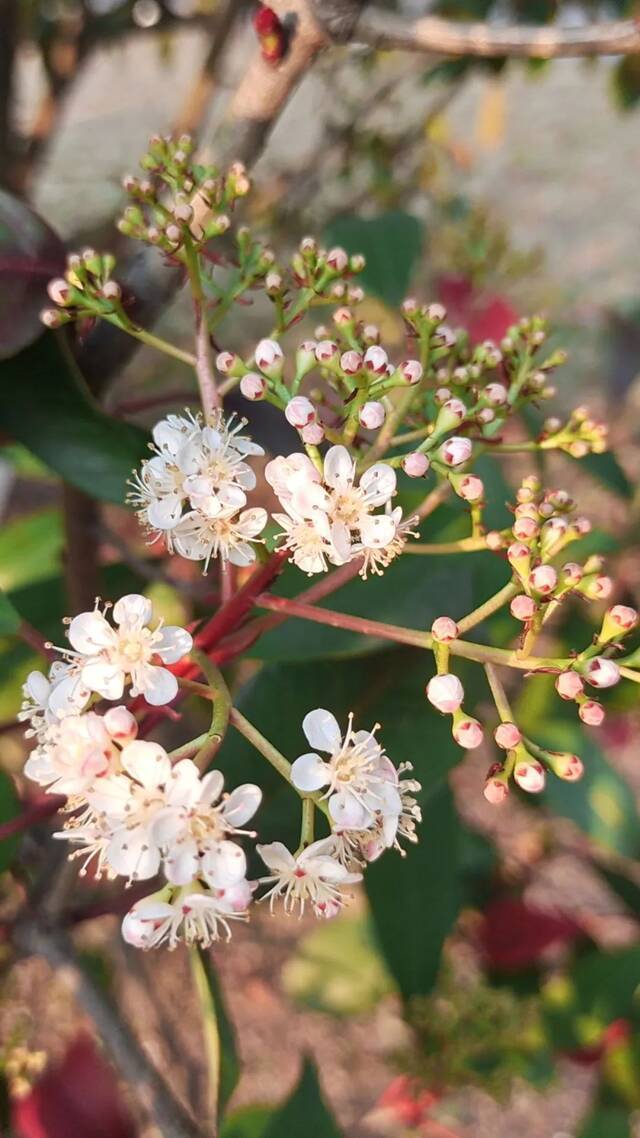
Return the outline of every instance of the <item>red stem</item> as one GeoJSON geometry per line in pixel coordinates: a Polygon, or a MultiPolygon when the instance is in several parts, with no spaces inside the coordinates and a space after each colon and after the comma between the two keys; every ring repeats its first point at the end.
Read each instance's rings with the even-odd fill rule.
{"type": "Polygon", "coordinates": [[[395,642],[426,648],[430,639],[428,633],[413,629],[404,629],[396,626],[330,610],[267,594],[257,597],[256,605],[283,614],[287,617],[295,617],[341,629],[351,630],[369,636],[374,636],[395,642]]]}
{"type": "Polygon", "coordinates": [[[46,798],[27,807],[23,813],[0,825],[0,842],[5,840],[28,829],[55,814],[65,801],[65,797],[58,795],[51,795],[46,798]]]}

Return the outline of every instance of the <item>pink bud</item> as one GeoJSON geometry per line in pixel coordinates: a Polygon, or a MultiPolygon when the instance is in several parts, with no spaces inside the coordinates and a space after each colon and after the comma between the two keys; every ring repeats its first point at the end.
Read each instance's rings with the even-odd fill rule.
{"type": "Polygon", "coordinates": [[[592,598],[599,599],[607,599],[611,594],[613,590],[613,581],[608,575],[599,575],[592,581],[588,583],[588,593],[592,598]]]}
{"type": "Polygon", "coordinates": [[[333,321],[338,326],[346,326],[353,323],[354,318],[353,313],[350,308],[343,306],[333,312],[333,321]]]}
{"type": "Polygon", "coordinates": [[[484,397],[494,406],[502,406],[507,402],[508,394],[506,387],[499,383],[490,383],[484,390],[484,397]]]}
{"type": "Polygon", "coordinates": [[[503,538],[499,531],[489,531],[484,538],[488,549],[495,552],[503,548],[503,538]]]}
{"type": "Polygon", "coordinates": [[[419,383],[423,374],[423,368],[421,364],[418,360],[410,359],[402,362],[399,366],[399,371],[407,384],[412,385],[419,383]]]}
{"type": "Polygon", "coordinates": [[[484,494],[484,485],[481,479],[474,475],[469,475],[464,478],[457,489],[458,495],[467,501],[474,502],[480,500],[484,494]]]}
{"type": "Polygon", "coordinates": [[[218,370],[224,374],[229,374],[234,365],[238,359],[238,357],[235,353],[224,351],[217,355],[216,364],[218,370]]]}
{"type": "Polygon", "coordinates": [[[361,354],[354,350],[348,350],[341,355],[340,360],[340,365],[344,373],[348,375],[356,374],[363,367],[363,360],[361,354]]]}
{"type": "Polygon", "coordinates": [[[605,711],[602,705],[592,700],[588,700],[581,704],[578,711],[579,716],[582,721],[588,725],[593,726],[600,726],[603,722],[605,718],[605,711]]]}
{"type": "Polygon", "coordinates": [[[454,724],[452,732],[454,738],[458,745],[466,749],[475,749],[482,743],[484,736],[481,724],[475,718],[468,718],[463,716],[454,724]]]}
{"type": "Polygon", "coordinates": [[[446,441],[440,448],[439,452],[439,456],[443,462],[450,466],[457,466],[466,462],[470,459],[472,452],[472,442],[467,438],[454,436],[446,441]]]}
{"type": "Polygon", "coordinates": [[[612,622],[619,626],[622,631],[627,632],[634,628],[638,621],[638,614],[636,610],[628,606],[620,605],[615,605],[609,611],[607,615],[612,622]]]}
{"type": "Polygon", "coordinates": [[[265,285],[267,292],[272,292],[277,293],[282,289],[283,281],[281,274],[276,271],[269,271],[265,277],[265,285]]]}
{"type": "Polygon", "coordinates": [[[550,565],[539,565],[530,573],[530,584],[533,589],[539,593],[546,596],[553,592],[557,584],[557,574],[555,569],[550,565]]]}
{"type": "Polygon", "coordinates": [[[527,546],[519,542],[512,542],[507,549],[507,558],[512,565],[518,566],[518,562],[528,564],[531,554],[527,546]]]}
{"type": "Polygon", "coordinates": [[[380,347],[376,345],[372,345],[365,353],[363,362],[365,367],[370,371],[378,375],[384,375],[387,373],[388,361],[387,353],[380,347]]]}
{"type": "Polygon", "coordinates": [[[541,763],[536,760],[532,760],[527,762],[517,762],[514,771],[514,779],[521,789],[529,793],[539,793],[544,789],[546,777],[544,768],[541,763]]]}
{"type": "Polygon", "coordinates": [[[458,677],[452,674],[435,675],[426,686],[427,699],[441,712],[447,714],[452,714],[460,708],[464,698],[464,689],[458,677]]]}
{"type": "Polygon", "coordinates": [[[118,282],[111,280],[106,281],[101,290],[101,293],[104,299],[111,300],[119,300],[122,295],[122,290],[118,282]]]}
{"type": "Polygon", "coordinates": [[[584,767],[582,761],[577,755],[569,753],[549,752],[548,755],[550,764],[556,776],[566,781],[574,782],[579,780],[582,776],[584,772],[584,767]]]}
{"type": "Polygon", "coordinates": [[[381,402],[375,401],[369,401],[362,406],[359,413],[359,421],[362,427],[369,430],[373,430],[381,427],[385,420],[386,414],[384,406],[381,402]]]}
{"type": "Polygon", "coordinates": [[[402,464],[402,468],[409,477],[415,478],[424,476],[430,468],[430,462],[427,456],[419,451],[403,456],[402,464]]]}
{"type": "Polygon", "coordinates": [[[591,532],[592,528],[592,523],[587,517],[579,517],[574,519],[572,523],[574,529],[582,536],[584,536],[591,532]]]}
{"type": "Polygon", "coordinates": [[[443,643],[447,643],[456,639],[459,631],[456,623],[453,619],[446,616],[440,616],[434,620],[431,630],[434,639],[439,642],[443,643]]]}
{"type": "Polygon", "coordinates": [[[267,389],[267,385],[263,377],[253,372],[249,372],[243,376],[240,382],[240,390],[243,396],[248,399],[253,401],[262,399],[267,389]]]}
{"type": "Polygon", "coordinates": [[[138,724],[132,713],[123,706],[108,708],[103,717],[104,725],[110,737],[123,745],[136,737],[138,730],[138,724]]]}
{"type": "Polygon", "coordinates": [[[439,387],[434,393],[434,401],[440,406],[444,404],[451,396],[451,392],[449,388],[445,387],[439,387]]]}
{"type": "Polygon", "coordinates": [[[557,676],[555,683],[556,689],[561,697],[566,700],[574,700],[583,692],[584,688],[583,682],[580,676],[574,671],[567,671],[557,676]]]}
{"type": "Polygon", "coordinates": [[[258,367],[268,375],[277,375],[282,371],[283,355],[282,349],[277,341],[270,339],[262,339],[258,344],[255,351],[255,361],[258,367]]]}
{"type": "Polygon", "coordinates": [[[583,574],[583,567],[577,563],[567,562],[562,567],[562,574],[567,583],[578,584],[582,578],[583,574]]]}
{"type": "Polygon", "coordinates": [[[467,414],[467,409],[464,403],[459,399],[454,397],[447,400],[442,406],[439,418],[441,421],[445,417],[451,425],[448,429],[463,422],[467,414]]]}
{"type": "Polygon", "coordinates": [[[514,748],[520,744],[522,740],[522,735],[516,724],[511,722],[503,722],[497,726],[494,732],[494,738],[498,746],[506,750],[514,748]]]}
{"type": "Polygon", "coordinates": [[[537,536],[539,529],[538,523],[532,517],[526,516],[516,518],[513,525],[513,535],[520,541],[527,541],[537,536]]]}
{"type": "Polygon", "coordinates": [[[510,604],[510,611],[512,616],[516,619],[525,622],[530,620],[533,616],[537,608],[534,599],[524,594],[520,594],[513,599],[510,604]]]}
{"type": "Polygon", "coordinates": [[[312,422],[302,428],[301,435],[304,442],[309,445],[317,446],[324,440],[324,430],[321,424],[316,422],[312,422]]]}
{"type": "Polygon", "coordinates": [[[447,312],[446,308],[441,304],[436,302],[431,304],[427,307],[426,314],[430,322],[437,323],[441,323],[446,318],[447,312]]]}
{"type": "Polygon", "coordinates": [[[495,411],[489,407],[485,407],[480,410],[477,415],[477,418],[480,423],[485,425],[494,421],[495,419],[495,411]]]}
{"type": "Polygon", "coordinates": [[[345,250],[340,247],[335,247],[329,251],[326,258],[327,264],[330,267],[335,271],[341,273],[346,269],[349,262],[348,256],[345,250]]]}
{"type": "Polygon", "coordinates": [[[297,429],[301,430],[316,420],[316,411],[313,405],[309,399],[303,396],[294,396],[288,403],[285,409],[285,417],[290,424],[297,429]]]}
{"type": "Polygon", "coordinates": [[[66,280],[62,278],[57,278],[50,281],[47,286],[47,293],[52,302],[58,305],[64,305],[69,297],[69,286],[66,280]]]}
{"type": "Polygon", "coordinates": [[[326,339],[316,343],[315,355],[318,362],[328,362],[332,360],[338,352],[338,345],[333,341],[326,339]]]}
{"type": "Polygon", "coordinates": [[[499,805],[505,801],[509,793],[509,788],[507,783],[497,778],[490,778],[486,781],[483,792],[485,798],[491,805],[499,805]]]}
{"type": "Polygon", "coordinates": [[[598,688],[606,688],[611,687],[618,683],[620,676],[620,671],[618,665],[612,660],[602,657],[596,657],[589,661],[584,671],[585,677],[590,684],[598,688]]]}

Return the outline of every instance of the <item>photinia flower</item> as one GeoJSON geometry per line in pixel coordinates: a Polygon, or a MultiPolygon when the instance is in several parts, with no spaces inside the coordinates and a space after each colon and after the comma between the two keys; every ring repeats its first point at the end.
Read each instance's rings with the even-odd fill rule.
{"type": "Polygon", "coordinates": [[[132,695],[143,695],[151,705],[164,705],[174,698],[178,689],[177,678],[162,665],[175,663],[191,651],[192,639],[188,632],[177,626],[163,626],[161,620],[154,628],[150,627],[153,612],[151,601],[139,594],[128,594],[120,599],[113,608],[114,628],[107,620],[105,614],[97,608],[74,617],[69,624],[68,635],[72,650],[63,650],[84,687],[109,700],[121,699],[126,682],[130,682],[132,695]]]}
{"type": "Polygon", "coordinates": [[[252,885],[243,879],[231,887],[207,890],[196,885],[183,888],[172,894],[170,890],[163,890],[136,903],[122,921],[122,936],[126,942],[138,948],[149,949],[167,943],[172,950],[182,941],[188,944],[197,943],[204,948],[221,939],[221,932],[228,941],[231,937],[230,920],[248,920],[248,909],[252,895],[252,885]]]}
{"type": "Polygon", "coordinates": [[[133,739],[137,731],[137,724],[134,717],[124,707],[112,709],[120,714],[117,719],[104,717],[90,711],[82,715],[71,715],[50,727],[47,737],[42,740],[28,758],[24,768],[25,775],[54,793],[73,797],[87,792],[96,779],[117,768],[120,752],[116,742],[123,738],[122,730],[128,718],[128,741],[133,739]]]}
{"type": "Polygon", "coordinates": [[[256,560],[255,545],[269,518],[265,509],[256,507],[238,511],[238,506],[232,505],[222,509],[213,517],[196,509],[184,515],[173,531],[173,543],[176,551],[186,559],[204,562],[204,573],[208,571],[210,559],[220,557],[223,561],[242,567],[249,565],[256,560]]]}
{"type": "Polygon", "coordinates": [[[72,665],[61,660],[55,660],[51,665],[48,676],[37,670],[30,672],[23,686],[23,703],[17,719],[22,722],[26,721],[30,724],[26,736],[46,737],[49,727],[61,721],[65,716],[77,714],[85,708],[91,696],[91,691],[81,680],[76,670],[72,665]]]}
{"type": "Polygon", "coordinates": [[[283,897],[285,912],[291,912],[298,908],[301,916],[307,904],[311,905],[316,916],[329,918],[335,916],[348,901],[350,897],[342,891],[345,885],[354,884],[362,879],[362,874],[348,870],[335,856],[335,844],[333,838],[329,837],[313,843],[294,857],[281,841],[257,846],[258,853],[271,873],[267,876],[259,879],[259,883],[271,886],[261,899],[269,898],[272,911],[277,898],[283,897]]]}

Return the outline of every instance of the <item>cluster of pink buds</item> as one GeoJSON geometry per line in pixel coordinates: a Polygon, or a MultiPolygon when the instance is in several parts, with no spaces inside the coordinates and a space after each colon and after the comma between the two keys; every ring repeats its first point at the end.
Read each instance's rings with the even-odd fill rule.
{"type": "Polygon", "coordinates": [[[67,266],[64,277],[52,279],[47,286],[48,296],[56,307],[42,311],[41,320],[47,327],[56,328],[70,321],[97,317],[108,318],[123,313],[121,287],[112,277],[116,259],[110,254],[100,254],[91,248],[85,248],[81,254],[72,253],[67,256],[67,266]]]}
{"type": "Polygon", "coordinates": [[[507,721],[499,724],[494,733],[495,742],[506,754],[504,760],[495,762],[488,771],[484,789],[484,796],[493,806],[501,803],[508,797],[511,779],[522,790],[536,795],[544,790],[548,771],[564,781],[576,781],[582,777],[584,769],[579,757],[573,753],[545,750],[524,737],[515,723],[507,721]]]}
{"type": "Polygon", "coordinates": [[[607,448],[607,425],[593,419],[587,408],[580,407],[573,410],[567,422],[563,424],[560,419],[552,417],[546,420],[538,440],[541,448],[562,450],[577,459],[585,457],[588,453],[603,453],[607,448]]]}
{"type": "Polygon", "coordinates": [[[478,720],[463,711],[464,689],[458,676],[445,670],[448,659],[447,645],[456,640],[459,632],[456,622],[449,617],[440,616],[433,623],[431,631],[434,644],[434,649],[439,666],[438,673],[430,679],[426,687],[426,694],[429,701],[439,712],[452,717],[452,735],[457,744],[465,750],[476,749],[483,741],[484,735],[482,727],[478,720]]]}

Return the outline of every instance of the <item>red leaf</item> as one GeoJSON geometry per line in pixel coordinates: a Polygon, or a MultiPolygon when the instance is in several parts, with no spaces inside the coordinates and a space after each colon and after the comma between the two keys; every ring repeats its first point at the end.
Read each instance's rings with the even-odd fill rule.
{"type": "Polygon", "coordinates": [[[480,936],[481,947],[487,967],[501,971],[517,971],[534,965],[548,948],[570,943],[582,936],[582,929],[575,921],[563,914],[535,908],[518,898],[502,897],[491,901],[484,912],[484,919],[480,936]]]}
{"type": "Polygon", "coordinates": [[[463,276],[446,275],[440,278],[437,283],[437,295],[447,309],[447,322],[454,327],[460,325],[468,329],[471,341],[474,345],[489,339],[498,343],[505,335],[508,328],[518,320],[518,314],[507,298],[499,294],[493,294],[475,289],[471,280],[463,276]]]}
{"type": "Polygon", "coordinates": [[[97,1048],[91,1037],[83,1033],[77,1036],[60,1062],[50,1067],[28,1095],[12,1104],[12,1130],[18,1138],[136,1138],[137,1130],[129,1113],[120,1096],[120,1090],[114,1072],[97,1048]]]}

